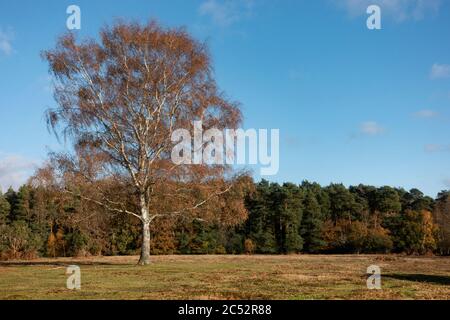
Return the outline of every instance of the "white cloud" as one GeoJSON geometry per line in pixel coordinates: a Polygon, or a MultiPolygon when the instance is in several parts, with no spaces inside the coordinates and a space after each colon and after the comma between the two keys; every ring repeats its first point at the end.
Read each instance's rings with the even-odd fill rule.
{"type": "Polygon", "coordinates": [[[424,148],[426,152],[430,153],[443,152],[450,152],[450,145],[431,144],[426,144],[424,148]]]}
{"type": "Polygon", "coordinates": [[[419,111],[415,113],[414,112],[414,116],[420,118],[433,118],[438,116],[439,114],[438,112],[428,109],[424,109],[419,111]]]}
{"type": "Polygon", "coordinates": [[[431,69],[430,76],[431,79],[437,79],[446,78],[450,78],[450,65],[444,64],[434,64],[431,69]]]}
{"type": "Polygon", "coordinates": [[[221,27],[226,27],[231,25],[239,21],[243,18],[251,15],[254,3],[254,0],[226,0],[222,1],[216,0],[206,0],[200,5],[199,10],[200,15],[206,16],[210,16],[214,23],[221,27]]]}
{"type": "Polygon", "coordinates": [[[424,19],[429,14],[433,15],[438,13],[442,3],[442,0],[333,0],[337,5],[344,8],[351,16],[358,16],[365,15],[367,7],[371,5],[378,5],[381,9],[382,15],[386,15],[394,19],[395,21],[400,22],[408,20],[414,20],[416,21],[424,19]]]}
{"type": "Polygon", "coordinates": [[[365,122],[360,125],[360,131],[361,133],[366,135],[375,136],[381,134],[386,130],[376,122],[372,121],[367,121],[369,122],[365,122]]]}
{"type": "Polygon", "coordinates": [[[35,161],[29,160],[19,155],[8,155],[0,154],[0,188],[5,192],[11,185],[14,189],[18,187],[25,182],[32,173],[37,164],[35,161]]]}
{"type": "Polygon", "coordinates": [[[0,27],[0,54],[9,55],[13,52],[12,41],[12,33],[10,30],[6,31],[3,31],[0,27]]]}

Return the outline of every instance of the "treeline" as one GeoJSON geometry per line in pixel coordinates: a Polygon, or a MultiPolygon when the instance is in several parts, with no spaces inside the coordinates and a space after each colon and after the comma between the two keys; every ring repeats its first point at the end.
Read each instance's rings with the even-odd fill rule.
{"type": "MultiPolygon", "coordinates": [[[[363,253],[450,254],[450,191],[441,192],[435,200],[416,189],[408,191],[396,188],[361,185],[347,188],[341,184],[332,184],[324,188],[316,183],[304,182],[300,185],[288,183],[281,185],[264,181],[257,183],[246,193],[244,201],[249,217],[242,223],[235,226],[199,220],[185,221],[178,219],[167,219],[152,226],[152,254],[236,254],[250,253],[269,254],[310,253],[363,253]]],[[[17,192],[11,189],[0,195],[0,255],[1,259],[91,255],[123,255],[138,254],[140,246],[139,220],[124,214],[111,214],[89,202],[73,195],[40,185],[27,184],[19,188],[17,192]]]]}

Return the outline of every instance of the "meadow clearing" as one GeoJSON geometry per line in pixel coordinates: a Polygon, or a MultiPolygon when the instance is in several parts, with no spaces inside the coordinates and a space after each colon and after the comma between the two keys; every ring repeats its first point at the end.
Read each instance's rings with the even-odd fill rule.
{"type": "Polygon", "coordinates": [[[281,299],[285,300],[324,299],[450,299],[450,257],[419,257],[388,255],[326,255],[250,256],[215,255],[195,256],[152,256],[152,264],[145,266],[136,266],[138,257],[130,256],[77,258],[40,259],[29,261],[14,261],[0,262],[0,299],[212,299],[281,299]],[[81,269],[81,290],[71,291],[66,288],[66,269],[67,265],[78,265],[81,269]],[[377,265],[381,268],[382,278],[382,290],[368,290],[366,284],[367,277],[366,270],[369,265],[377,265]]]}

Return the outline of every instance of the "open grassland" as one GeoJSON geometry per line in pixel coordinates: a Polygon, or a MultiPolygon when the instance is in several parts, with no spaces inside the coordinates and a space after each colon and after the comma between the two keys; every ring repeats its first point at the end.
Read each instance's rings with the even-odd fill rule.
{"type": "Polygon", "coordinates": [[[100,257],[73,259],[69,258],[0,262],[0,299],[450,299],[450,257],[416,257],[373,255],[293,255],[289,256],[155,256],[150,266],[136,266],[137,257],[100,257]],[[380,266],[382,273],[382,290],[368,290],[366,286],[366,268],[374,264],[380,266]],[[81,291],[71,291],[66,288],[66,269],[67,265],[79,265],[81,269],[81,291]]]}

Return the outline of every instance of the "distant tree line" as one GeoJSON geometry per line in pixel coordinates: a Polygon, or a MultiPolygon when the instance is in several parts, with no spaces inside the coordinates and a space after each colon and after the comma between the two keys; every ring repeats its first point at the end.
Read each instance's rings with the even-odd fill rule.
{"type": "MultiPolygon", "coordinates": [[[[323,187],[316,183],[304,182],[299,185],[288,183],[282,185],[265,181],[254,183],[250,180],[251,185],[242,195],[248,217],[241,223],[232,225],[218,221],[213,222],[200,220],[184,221],[177,219],[168,219],[151,230],[152,240],[151,254],[245,254],[338,253],[391,253],[424,254],[430,253],[448,255],[450,251],[450,191],[442,191],[435,200],[427,196],[417,189],[407,190],[385,186],[379,188],[366,185],[352,186],[348,188],[341,184],[333,184],[323,187]]],[[[31,182],[16,190],[10,189],[4,194],[0,193],[0,255],[1,259],[91,255],[130,255],[139,253],[141,237],[139,220],[124,214],[105,214],[105,209],[72,194],[68,194],[45,183],[35,183],[31,182]]],[[[207,210],[216,210],[213,205],[207,210]]]]}

